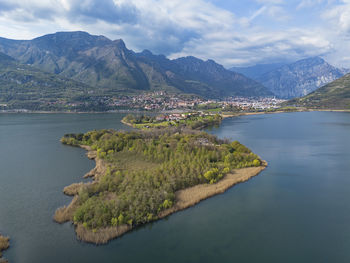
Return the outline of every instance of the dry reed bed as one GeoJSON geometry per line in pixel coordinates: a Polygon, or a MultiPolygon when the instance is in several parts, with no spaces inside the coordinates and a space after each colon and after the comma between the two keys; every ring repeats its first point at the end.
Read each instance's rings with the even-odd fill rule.
{"type": "Polygon", "coordinates": [[[2,251],[6,250],[8,249],[10,245],[9,240],[10,240],[9,237],[5,237],[1,235],[0,236],[0,263],[4,263],[9,262],[6,259],[2,258],[2,251]]]}
{"type": "MultiPolygon", "coordinates": [[[[214,184],[202,184],[180,190],[175,193],[175,205],[169,209],[165,210],[158,214],[159,219],[163,218],[171,214],[195,205],[201,201],[218,194],[224,193],[226,190],[239,183],[247,181],[258,174],[267,167],[267,163],[264,161],[262,166],[237,169],[233,170],[232,173],[226,175],[218,182],[214,184]]],[[[127,225],[123,225],[92,230],[87,229],[81,224],[77,224],[75,230],[78,238],[83,241],[96,244],[104,244],[111,240],[120,236],[131,230],[134,227],[127,225]]],[[[70,194],[75,193],[72,202],[67,206],[62,207],[56,210],[54,217],[54,220],[59,223],[73,221],[73,214],[77,207],[77,202],[78,196],[76,195],[81,187],[85,184],[80,183],[78,184],[74,184],[65,188],[67,193],[70,194]]],[[[96,151],[92,151],[90,147],[86,146],[81,147],[88,150],[87,157],[95,160],[97,166],[83,177],[93,177],[95,181],[106,172],[107,168],[103,161],[96,156],[96,151]]]]}
{"type": "Polygon", "coordinates": [[[174,206],[168,209],[161,212],[158,216],[161,218],[165,217],[173,213],[187,208],[193,206],[201,201],[218,194],[224,193],[227,190],[236,184],[244,182],[259,174],[263,170],[266,168],[267,163],[264,161],[264,165],[259,167],[252,167],[239,169],[235,169],[232,173],[228,174],[218,182],[214,184],[202,184],[181,190],[177,191],[175,194],[175,199],[176,201],[174,206]]]}

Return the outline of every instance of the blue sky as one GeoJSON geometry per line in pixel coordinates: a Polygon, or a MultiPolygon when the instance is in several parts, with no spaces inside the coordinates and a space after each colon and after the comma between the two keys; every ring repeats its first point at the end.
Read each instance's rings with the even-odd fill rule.
{"type": "Polygon", "coordinates": [[[350,0],[239,0],[85,0],[0,0],[0,36],[15,39],[31,39],[42,35],[59,31],[69,31],[80,30],[99,35],[104,35],[112,39],[122,38],[126,43],[127,47],[136,51],[148,49],[157,54],[164,54],[171,58],[192,55],[204,59],[213,59],[227,67],[253,65],[259,63],[289,62],[312,56],[321,56],[336,66],[350,67],[350,0]]]}

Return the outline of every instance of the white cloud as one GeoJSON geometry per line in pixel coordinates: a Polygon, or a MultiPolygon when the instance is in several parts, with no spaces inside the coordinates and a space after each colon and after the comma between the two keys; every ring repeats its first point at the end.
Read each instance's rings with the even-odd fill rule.
{"type": "Polygon", "coordinates": [[[257,3],[270,4],[281,4],[284,2],[281,0],[256,0],[257,3]]]}
{"type": "Polygon", "coordinates": [[[245,16],[240,15],[240,10],[230,11],[219,7],[206,0],[89,0],[30,0],[26,1],[16,0],[0,0],[0,28],[1,36],[18,39],[26,39],[57,31],[83,30],[93,34],[102,34],[113,39],[120,38],[124,39],[128,47],[139,51],[146,48],[157,53],[163,53],[173,58],[188,55],[193,55],[205,59],[211,58],[226,66],[251,64],[265,62],[274,62],[282,60],[295,60],[309,56],[324,55],[331,58],[337,48],[343,50],[338,43],[345,44],[347,40],[339,36],[344,32],[350,32],[350,0],[345,0],[340,4],[334,4],[332,0],[304,0],[297,2],[294,6],[295,10],[323,2],[333,5],[321,14],[332,26],[323,27],[328,23],[323,24],[318,27],[310,27],[306,24],[299,26],[292,23],[299,18],[286,7],[286,1],[276,0],[256,0],[249,14],[245,16]]]}
{"type": "Polygon", "coordinates": [[[212,35],[207,35],[199,40],[195,39],[186,44],[184,48],[181,52],[172,55],[172,57],[186,56],[191,54],[205,59],[211,57],[215,57],[219,58],[219,62],[225,65],[244,64],[242,65],[260,63],[263,61],[268,62],[274,62],[282,60],[292,61],[293,60],[328,53],[332,47],[328,41],[319,36],[318,32],[312,32],[304,30],[292,30],[277,32],[262,32],[258,28],[250,32],[231,34],[226,33],[226,38],[216,42],[211,42],[212,35]]]}

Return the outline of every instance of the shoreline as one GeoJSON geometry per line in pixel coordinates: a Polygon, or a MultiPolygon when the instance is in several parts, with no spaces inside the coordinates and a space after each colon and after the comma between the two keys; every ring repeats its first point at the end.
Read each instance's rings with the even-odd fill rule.
{"type": "MultiPolygon", "coordinates": [[[[169,110],[163,111],[157,111],[135,110],[131,109],[129,110],[125,110],[103,111],[79,111],[75,112],[61,111],[30,111],[32,110],[24,111],[0,111],[0,114],[104,114],[109,113],[107,114],[120,113],[163,113],[182,112],[189,112],[186,109],[182,110],[173,111],[169,110]]],[[[238,116],[250,115],[269,114],[279,113],[298,112],[310,112],[314,111],[327,112],[350,112],[350,109],[320,109],[304,108],[306,109],[302,109],[294,111],[286,111],[264,112],[241,112],[236,114],[226,115],[222,114],[220,115],[224,118],[238,116]]]]}
{"type": "Polygon", "coordinates": [[[221,114],[222,118],[224,119],[228,118],[244,116],[257,115],[274,114],[287,113],[306,112],[349,112],[350,114],[350,110],[342,109],[344,110],[330,109],[303,109],[305,110],[289,111],[284,111],[266,112],[245,112],[234,114],[230,114],[224,115],[226,114],[221,114]]]}
{"type": "MultiPolygon", "coordinates": [[[[258,167],[251,167],[238,169],[234,169],[215,184],[201,184],[180,190],[175,193],[175,202],[174,206],[159,213],[156,220],[160,220],[174,213],[191,207],[204,200],[216,195],[221,194],[235,185],[246,181],[256,176],[267,167],[267,162],[264,160],[262,165],[258,167]]],[[[102,228],[94,231],[86,228],[81,224],[78,224],[74,226],[76,234],[79,240],[89,243],[97,244],[106,244],[111,240],[121,236],[139,226],[131,226],[126,224],[114,227],[102,228]]],[[[78,197],[77,196],[80,187],[90,183],[84,183],[74,183],[71,185],[64,188],[63,192],[67,195],[74,196],[69,205],[57,209],[54,215],[54,219],[56,222],[61,224],[66,222],[73,221],[73,215],[78,205],[77,204],[78,197]]],[[[83,178],[92,177],[95,182],[107,169],[104,163],[89,146],[82,145],[81,148],[87,150],[86,156],[90,159],[94,159],[96,163],[95,167],[87,173],[85,174],[83,178]]]]}
{"type": "Polygon", "coordinates": [[[244,116],[257,115],[274,114],[285,113],[305,112],[308,112],[312,110],[299,110],[297,111],[283,111],[265,112],[242,112],[235,114],[226,114],[228,115],[221,114],[221,115],[223,119],[227,118],[236,117],[244,116]]]}
{"type": "Polygon", "coordinates": [[[10,245],[9,241],[10,241],[9,237],[2,236],[0,233],[0,263],[8,263],[8,262],[4,257],[3,259],[2,255],[3,257],[2,252],[6,250],[10,247],[10,245]]]}
{"type": "Polygon", "coordinates": [[[131,123],[125,122],[122,118],[121,123],[132,128],[135,128],[131,123]]]}

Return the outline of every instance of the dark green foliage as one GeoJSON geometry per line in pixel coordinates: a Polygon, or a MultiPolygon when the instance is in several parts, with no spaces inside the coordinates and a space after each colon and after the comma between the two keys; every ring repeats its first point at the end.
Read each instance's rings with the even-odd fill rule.
{"type": "Polygon", "coordinates": [[[93,131],[83,134],[66,134],[61,141],[66,144],[75,145],[88,145],[97,150],[98,157],[104,159],[108,166],[107,173],[94,184],[86,186],[79,192],[79,207],[74,214],[74,223],[79,222],[92,229],[125,223],[137,225],[156,219],[159,212],[170,207],[175,203],[175,191],[203,183],[214,183],[235,168],[256,166],[260,158],[238,142],[227,143],[213,136],[203,132],[188,131],[175,128],[138,132],[119,132],[111,130],[93,131]]]}
{"type": "Polygon", "coordinates": [[[123,119],[126,123],[133,124],[151,123],[155,122],[156,121],[155,118],[147,115],[139,115],[127,114],[123,119]]]}
{"type": "Polygon", "coordinates": [[[201,115],[197,114],[188,114],[184,117],[178,120],[163,120],[159,121],[154,117],[149,116],[145,115],[138,115],[140,116],[129,114],[123,118],[123,122],[133,125],[134,128],[144,129],[161,128],[165,128],[173,126],[180,127],[185,127],[193,129],[200,129],[211,126],[217,125],[221,123],[222,119],[221,115],[217,114],[213,115],[201,115]]]}

